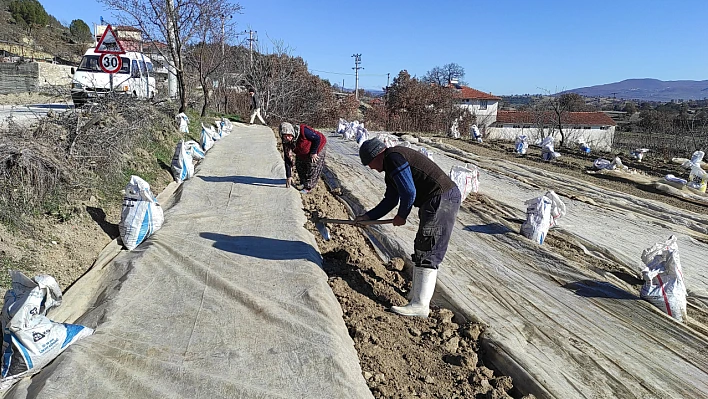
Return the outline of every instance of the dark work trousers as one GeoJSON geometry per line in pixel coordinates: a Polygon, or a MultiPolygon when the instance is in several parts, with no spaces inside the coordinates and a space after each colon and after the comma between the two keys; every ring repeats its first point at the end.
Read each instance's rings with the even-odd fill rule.
{"type": "Polygon", "coordinates": [[[413,258],[415,266],[428,268],[437,269],[445,256],[451,235],[461,203],[461,194],[458,188],[454,187],[446,192],[433,197],[422,205],[418,211],[420,222],[414,243],[415,252],[413,258]]]}
{"type": "Polygon", "coordinates": [[[318,160],[313,163],[308,153],[305,157],[297,156],[295,162],[296,170],[301,183],[304,187],[304,189],[311,190],[316,186],[323,171],[326,155],[326,147],[323,147],[318,156],[318,160]]]}

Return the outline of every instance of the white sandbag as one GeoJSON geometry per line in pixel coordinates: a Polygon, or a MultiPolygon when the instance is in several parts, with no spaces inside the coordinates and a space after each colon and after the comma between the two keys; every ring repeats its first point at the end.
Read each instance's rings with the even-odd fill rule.
{"type": "Polygon", "coordinates": [[[364,124],[357,121],[352,121],[347,124],[342,133],[343,139],[348,140],[357,140],[358,136],[359,129],[364,129],[364,124]]]}
{"type": "Polygon", "coordinates": [[[615,168],[615,164],[611,161],[601,158],[597,158],[593,163],[594,168],[598,170],[612,170],[615,168]]]}
{"type": "Polygon", "coordinates": [[[363,142],[369,139],[370,137],[368,131],[365,129],[363,124],[362,124],[357,127],[355,135],[355,139],[359,148],[363,143],[363,142]]]}
{"type": "Polygon", "coordinates": [[[131,176],[130,182],[126,185],[119,227],[120,234],[123,244],[128,250],[132,250],[160,228],[164,222],[163,211],[151,191],[149,184],[138,176],[131,176]]]}
{"type": "Polygon", "coordinates": [[[686,185],[688,180],[677,177],[672,174],[667,174],[664,178],[665,180],[669,182],[676,183],[683,185],[686,185]]]}
{"type": "Polygon", "coordinates": [[[189,133],[188,122],[189,124],[189,119],[187,115],[183,113],[178,113],[175,118],[179,126],[179,131],[183,133],[189,133]]]}
{"type": "Polygon", "coordinates": [[[454,120],[452,124],[448,133],[448,136],[452,138],[460,138],[460,134],[458,126],[459,124],[457,120],[454,120]]]}
{"type": "Polygon", "coordinates": [[[345,140],[354,140],[356,133],[355,129],[351,128],[352,127],[347,127],[344,131],[342,135],[342,138],[345,140]]]}
{"type": "Polygon", "coordinates": [[[216,127],[217,131],[222,138],[230,133],[231,132],[227,132],[225,119],[223,117],[215,120],[214,124],[216,127]]]}
{"type": "Polygon", "coordinates": [[[186,150],[188,154],[192,157],[192,159],[200,160],[205,158],[205,153],[202,149],[200,145],[200,144],[195,141],[191,140],[185,142],[186,150]]]}
{"type": "Polygon", "coordinates": [[[220,121],[220,122],[222,129],[222,135],[228,135],[232,132],[233,126],[232,122],[223,116],[220,121]]]}
{"type": "Polygon", "coordinates": [[[388,134],[386,133],[381,133],[376,137],[380,140],[385,144],[387,148],[393,147],[398,145],[399,143],[400,145],[400,140],[397,136],[388,134]]]}
{"type": "Polygon", "coordinates": [[[205,153],[209,151],[209,149],[213,147],[214,143],[214,141],[211,135],[203,125],[202,126],[203,128],[201,132],[201,145],[204,152],[205,153]]]}
{"type": "Polygon", "coordinates": [[[356,136],[357,128],[359,124],[358,121],[354,121],[347,123],[342,133],[342,138],[346,140],[355,140],[356,136]]]}
{"type": "Polygon", "coordinates": [[[80,325],[54,322],[46,316],[48,310],[61,305],[62,297],[61,289],[53,277],[46,275],[35,276],[32,280],[18,271],[10,271],[11,287],[5,294],[1,317],[3,334],[3,357],[0,369],[0,389],[6,389],[19,379],[38,372],[73,343],[92,334],[94,330],[80,325]]]}
{"type": "Polygon", "coordinates": [[[612,169],[628,170],[629,168],[623,164],[620,158],[616,156],[612,163],[614,166],[614,168],[612,169]]]}
{"type": "Polygon", "coordinates": [[[479,129],[476,124],[473,124],[470,129],[470,135],[473,141],[475,141],[479,143],[483,142],[481,133],[479,129]]]}
{"type": "Polygon", "coordinates": [[[222,137],[231,134],[232,129],[227,122],[227,120],[223,118],[222,119],[219,123],[221,127],[222,133],[222,137]]]}
{"type": "Polygon", "coordinates": [[[549,228],[557,226],[559,219],[563,217],[566,213],[566,207],[558,195],[554,191],[550,190],[544,195],[551,200],[551,207],[550,214],[551,218],[549,228]]]}
{"type": "Polygon", "coordinates": [[[553,151],[549,151],[551,152],[542,152],[542,159],[545,161],[551,161],[556,159],[560,157],[561,155],[560,153],[553,151]]]}
{"type": "Polygon", "coordinates": [[[217,141],[221,138],[216,130],[212,125],[206,126],[202,122],[202,131],[207,133],[211,137],[213,141],[217,141]]]}
{"type": "Polygon", "coordinates": [[[187,146],[182,139],[177,143],[171,164],[171,167],[174,180],[178,183],[191,178],[194,173],[194,167],[191,154],[187,150],[187,146]]]}
{"type": "Polygon", "coordinates": [[[433,153],[425,148],[423,147],[421,147],[419,151],[429,158],[431,160],[433,160],[433,153]]]}
{"type": "Polygon", "coordinates": [[[658,243],[651,247],[644,250],[641,257],[643,262],[646,266],[642,271],[642,276],[645,282],[640,293],[640,297],[648,301],[661,310],[680,322],[686,321],[687,312],[686,290],[683,277],[676,237],[672,235],[665,243],[658,243]]]}
{"type": "Polygon", "coordinates": [[[215,125],[214,123],[215,129],[214,127],[217,137],[218,135],[218,139],[224,138],[222,137],[224,136],[223,134],[221,122],[220,120],[215,120],[215,125]]]}
{"type": "Polygon", "coordinates": [[[585,154],[590,154],[591,150],[591,149],[587,143],[585,143],[584,139],[581,139],[579,142],[579,150],[585,154]]]}
{"type": "Polygon", "coordinates": [[[410,142],[406,140],[403,140],[397,145],[400,146],[408,148],[411,148],[412,146],[411,142],[410,142]]]}
{"type": "Polygon", "coordinates": [[[701,192],[705,193],[708,186],[708,173],[700,167],[698,163],[694,163],[691,170],[687,184],[687,187],[697,190],[701,192]]]}
{"type": "Polygon", "coordinates": [[[524,202],[527,206],[525,222],[521,225],[521,234],[539,244],[543,244],[551,224],[551,211],[552,203],[551,199],[545,196],[535,197],[524,202]]]}
{"type": "Polygon", "coordinates": [[[551,161],[557,159],[561,154],[554,151],[554,141],[553,136],[546,136],[541,143],[541,155],[543,160],[547,161],[551,161]]]}
{"type": "Polygon", "coordinates": [[[704,157],[705,153],[702,151],[698,150],[693,153],[691,158],[690,161],[692,165],[700,165],[704,157]]]}
{"type": "Polygon", "coordinates": [[[516,153],[520,155],[524,155],[527,153],[528,147],[528,137],[525,135],[520,135],[516,137],[515,145],[515,149],[516,153]]]}
{"type": "Polygon", "coordinates": [[[695,151],[692,155],[690,159],[680,158],[672,158],[672,162],[676,163],[680,163],[683,168],[687,169],[691,169],[694,165],[698,165],[705,170],[708,170],[708,163],[703,162],[704,152],[699,150],[700,151],[695,151]]]}
{"type": "Polygon", "coordinates": [[[400,137],[401,140],[407,141],[411,143],[419,143],[419,142],[418,138],[407,134],[405,134],[400,137]]]}
{"type": "Polygon", "coordinates": [[[630,157],[637,160],[637,161],[641,162],[641,161],[646,153],[650,151],[649,149],[643,148],[639,148],[630,152],[630,157]]]}
{"type": "Polygon", "coordinates": [[[465,164],[464,166],[460,165],[453,165],[449,173],[450,178],[455,182],[462,195],[462,202],[471,193],[477,193],[479,189],[479,173],[478,169],[475,165],[465,164]]]}
{"type": "Polygon", "coordinates": [[[341,135],[344,135],[344,133],[348,126],[348,122],[344,119],[340,117],[337,125],[336,132],[341,135]]]}

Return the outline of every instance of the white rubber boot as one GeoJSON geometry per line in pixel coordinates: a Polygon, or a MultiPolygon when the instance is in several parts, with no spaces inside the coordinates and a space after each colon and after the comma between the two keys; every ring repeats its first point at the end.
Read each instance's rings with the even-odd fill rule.
{"type": "Polygon", "coordinates": [[[410,301],[407,305],[401,307],[395,306],[391,306],[391,311],[400,315],[427,318],[429,314],[429,304],[432,298],[436,283],[437,275],[437,270],[428,268],[418,267],[414,267],[414,271],[412,293],[412,297],[410,301]]]}
{"type": "Polygon", "coordinates": [[[415,267],[414,268],[411,279],[411,288],[406,296],[406,298],[409,302],[413,300],[414,296],[415,289],[413,288],[417,285],[415,285],[416,278],[415,267]]]}

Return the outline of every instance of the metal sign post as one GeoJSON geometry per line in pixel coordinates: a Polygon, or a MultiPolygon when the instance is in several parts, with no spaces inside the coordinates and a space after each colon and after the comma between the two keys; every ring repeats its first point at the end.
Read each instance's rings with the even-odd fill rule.
{"type": "Polygon", "coordinates": [[[99,61],[99,65],[103,71],[109,74],[110,93],[114,92],[113,77],[114,74],[121,70],[122,64],[121,54],[125,54],[125,50],[115,34],[110,23],[106,28],[102,36],[98,42],[94,51],[101,54],[99,61]]]}
{"type": "Polygon", "coordinates": [[[99,65],[101,69],[105,72],[109,74],[109,78],[110,92],[114,92],[113,79],[113,75],[119,71],[122,67],[122,60],[120,56],[116,54],[110,53],[103,53],[99,58],[99,65]]]}

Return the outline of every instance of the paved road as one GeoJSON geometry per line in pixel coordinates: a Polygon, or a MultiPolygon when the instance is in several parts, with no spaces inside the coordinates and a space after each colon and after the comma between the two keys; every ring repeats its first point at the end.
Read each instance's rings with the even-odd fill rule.
{"type": "Polygon", "coordinates": [[[73,109],[73,104],[57,103],[51,104],[40,104],[18,105],[0,105],[0,129],[7,128],[9,117],[15,122],[22,125],[30,125],[46,115],[51,109],[55,112],[62,112],[68,109],[73,109]]]}

